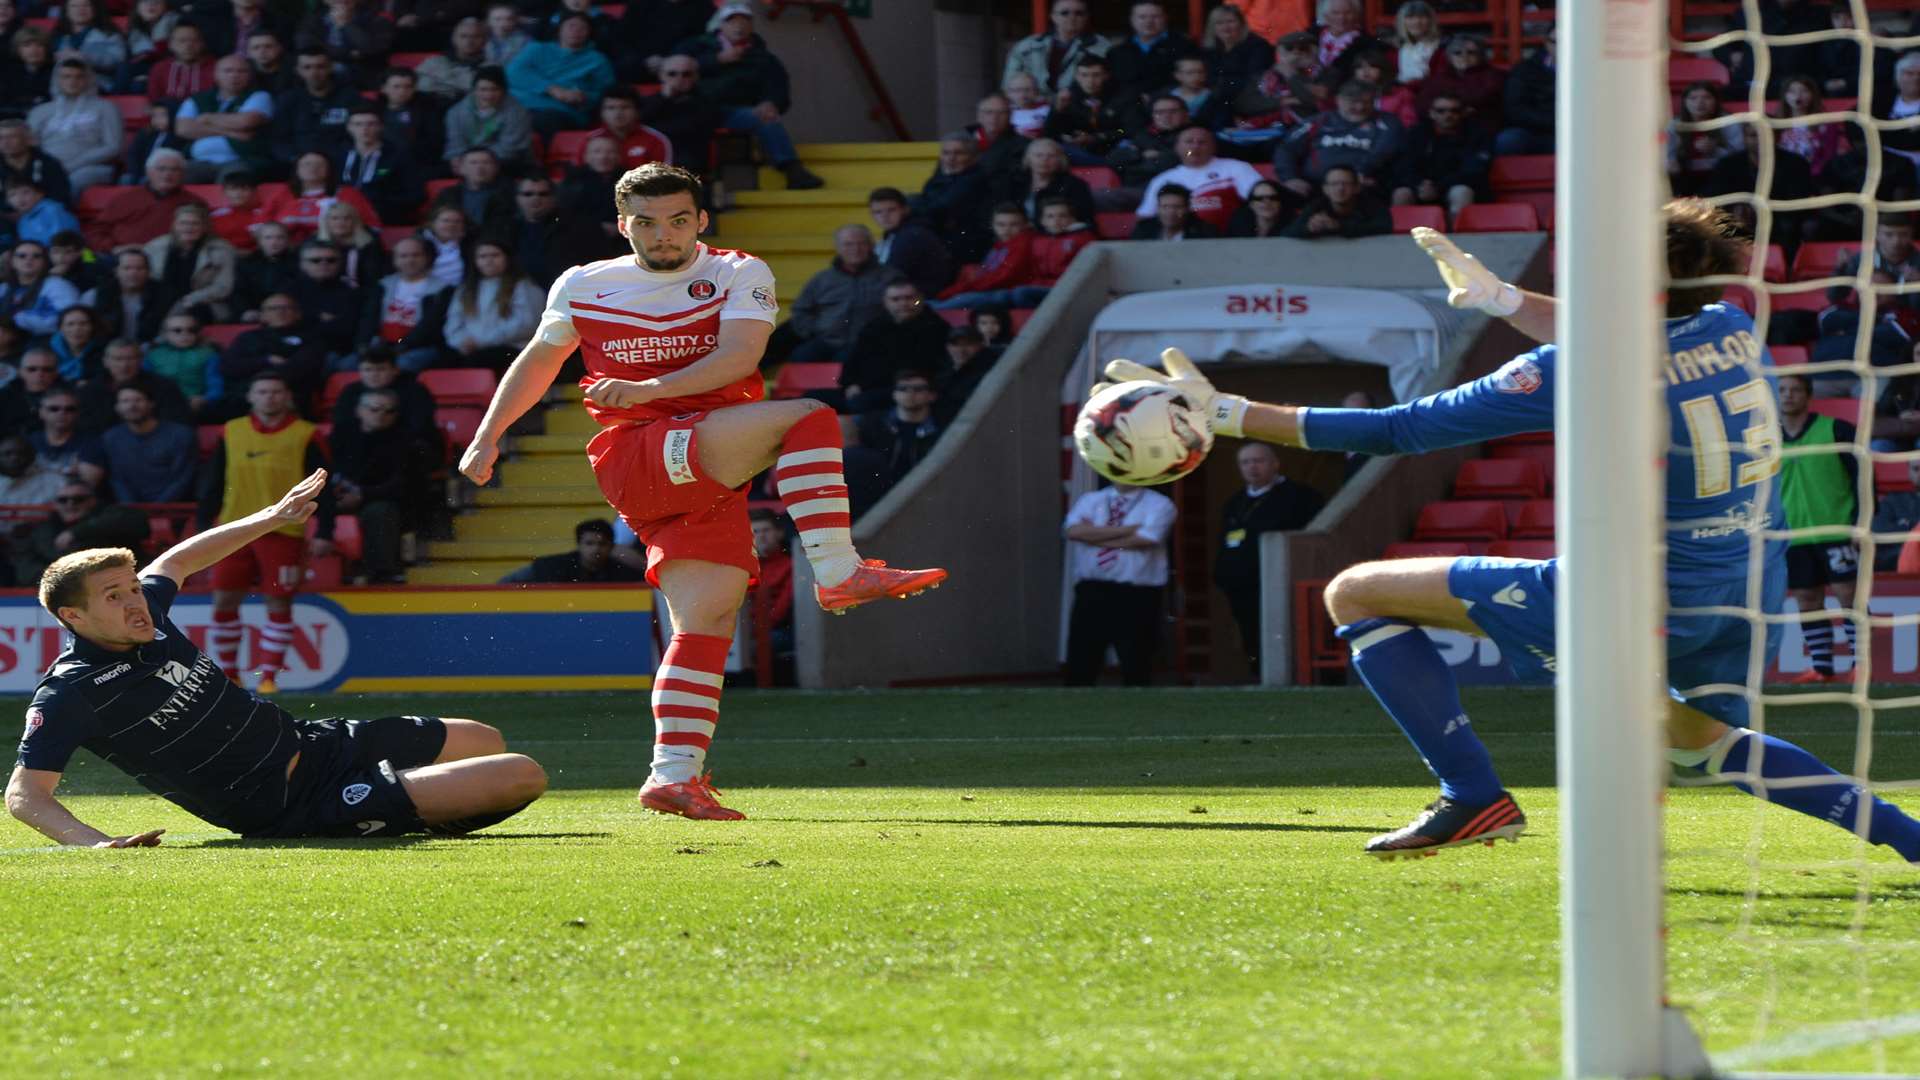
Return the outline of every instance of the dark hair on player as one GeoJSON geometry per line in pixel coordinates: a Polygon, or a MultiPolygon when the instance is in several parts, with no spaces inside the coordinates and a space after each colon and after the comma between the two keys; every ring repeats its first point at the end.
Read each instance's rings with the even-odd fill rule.
{"type": "Polygon", "coordinates": [[[47,567],[39,581],[38,598],[43,608],[58,619],[58,610],[63,607],[86,608],[86,580],[92,573],[113,569],[133,569],[136,565],[134,553],[127,548],[95,548],[75,552],[61,557],[47,567]]]}
{"type": "Polygon", "coordinates": [[[688,194],[697,212],[701,207],[701,185],[699,179],[686,169],[661,162],[647,162],[627,172],[615,184],[616,211],[624,212],[630,200],[637,198],[657,198],[680,193],[688,194]]]}
{"type": "Polygon", "coordinates": [[[579,522],[574,531],[574,536],[576,543],[587,534],[598,534],[611,543],[615,536],[613,525],[607,519],[595,518],[579,522]]]}
{"type": "Polygon", "coordinates": [[[1677,285],[1673,283],[1712,276],[1729,275],[1744,272],[1751,245],[1740,233],[1738,224],[1732,216],[1702,200],[1686,198],[1671,201],[1664,207],[1666,218],[1666,251],[1669,282],[1666,313],[1670,317],[1685,317],[1722,298],[1723,285],[1677,285]]]}

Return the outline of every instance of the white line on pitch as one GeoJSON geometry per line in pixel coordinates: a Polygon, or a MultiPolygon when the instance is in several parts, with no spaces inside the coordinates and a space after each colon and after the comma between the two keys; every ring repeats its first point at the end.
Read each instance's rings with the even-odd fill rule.
{"type": "Polygon", "coordinates": [[[1713,1054],[1715,1066],[1721,1068],[1738,1067],[1803,1057],[1824,1051],[1844,1048],[1878,1040],[1920,1034],[1920,1012],[1897,1016],[1835,1024],[1796,1032],[1771,1041],[1752,1044],[1724,1054],[1713,1054]]]}
{"type": "MultiPolygon", "coordinates": [[[[1012,743],[1061,744],[1143,742],[1178,742],[1212,740],[1286,741],[1301,740],[1405,739],[1399,731],[1385,732],[1290,733],[1206,733],[1171,735],[1007,736],[997,737],[728,737],[727,745],[958,744],[990,745],[1012,743]]],[[[650,735],[636,735],[630,738],[539,739],[509,739],[512,746],[622,745],[632,743],[652,743],[650,735]]],[[[1552,738],[1556,733],[1548,731],[1505,732],[1480,730],[1482,737],[1509,738],[1552,738]]],[[[1920,731],[1883,731],[1875,731],[1875,738],[1920,737],[1920,731]]]]}

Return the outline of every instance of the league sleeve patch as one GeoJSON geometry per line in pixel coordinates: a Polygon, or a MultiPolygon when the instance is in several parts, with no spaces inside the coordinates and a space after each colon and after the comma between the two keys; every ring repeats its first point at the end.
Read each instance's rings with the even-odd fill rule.
{"type": "Polygon", "coordinates": [[[44,724],[44,715],[38,707],[30,707],[25,713],[25,725],[22,737],[23,742],[30,738],[44,724]]]}
{"type": "Polygon", "coordinates": [[[1512,394],[1532,394],[1544,384],[1544,378],[1540,368],[1533,360],[1523,358],[1511,361],[1495,373],[1493,385],[1498,392],[1512,394]]]}
{"type": "Polygon", "coordinates": [[[751,291],[751,297],[763,310],[772,311],[778,307],[771,287],[764,285],[754,287],[751,291]]]}

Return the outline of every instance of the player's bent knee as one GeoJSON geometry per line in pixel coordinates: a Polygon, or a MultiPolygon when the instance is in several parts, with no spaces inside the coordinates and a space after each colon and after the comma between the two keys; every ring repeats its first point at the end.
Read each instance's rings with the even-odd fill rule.
{"type": "Polygon", "coordinates": [[[506,766],[505,802],[509,805],[523,804],[538,799],[548,788],[548,777],[543,767],[531,758],[520,754],[501,755],[510,761],[506,766]]]}
{"type": "Polygon", "coordinates": [[[1348,568],[1340,572],[1326,587],[1323,594],[1323,601],[1330,616],[1337,625],[1346,625],[1378,615],[1369,600],[1375,563],[1363,563],[1348,568]]]}

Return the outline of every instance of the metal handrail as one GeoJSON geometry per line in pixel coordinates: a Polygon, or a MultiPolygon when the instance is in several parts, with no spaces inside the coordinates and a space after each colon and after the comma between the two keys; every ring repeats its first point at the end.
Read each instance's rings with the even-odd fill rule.
{"type": "Polygon", "coordinates": [[[875,120],[883,120],[891,129],[896,139],[903,142],[912,140],[911,134],[894,103],[858,32],[840,0],[770,0],[769,21],[777,20],[789,7],[810,10],[814,22],[829,20],[836,23],[847,42],[877,101],[869,113],[875,120]]]}

